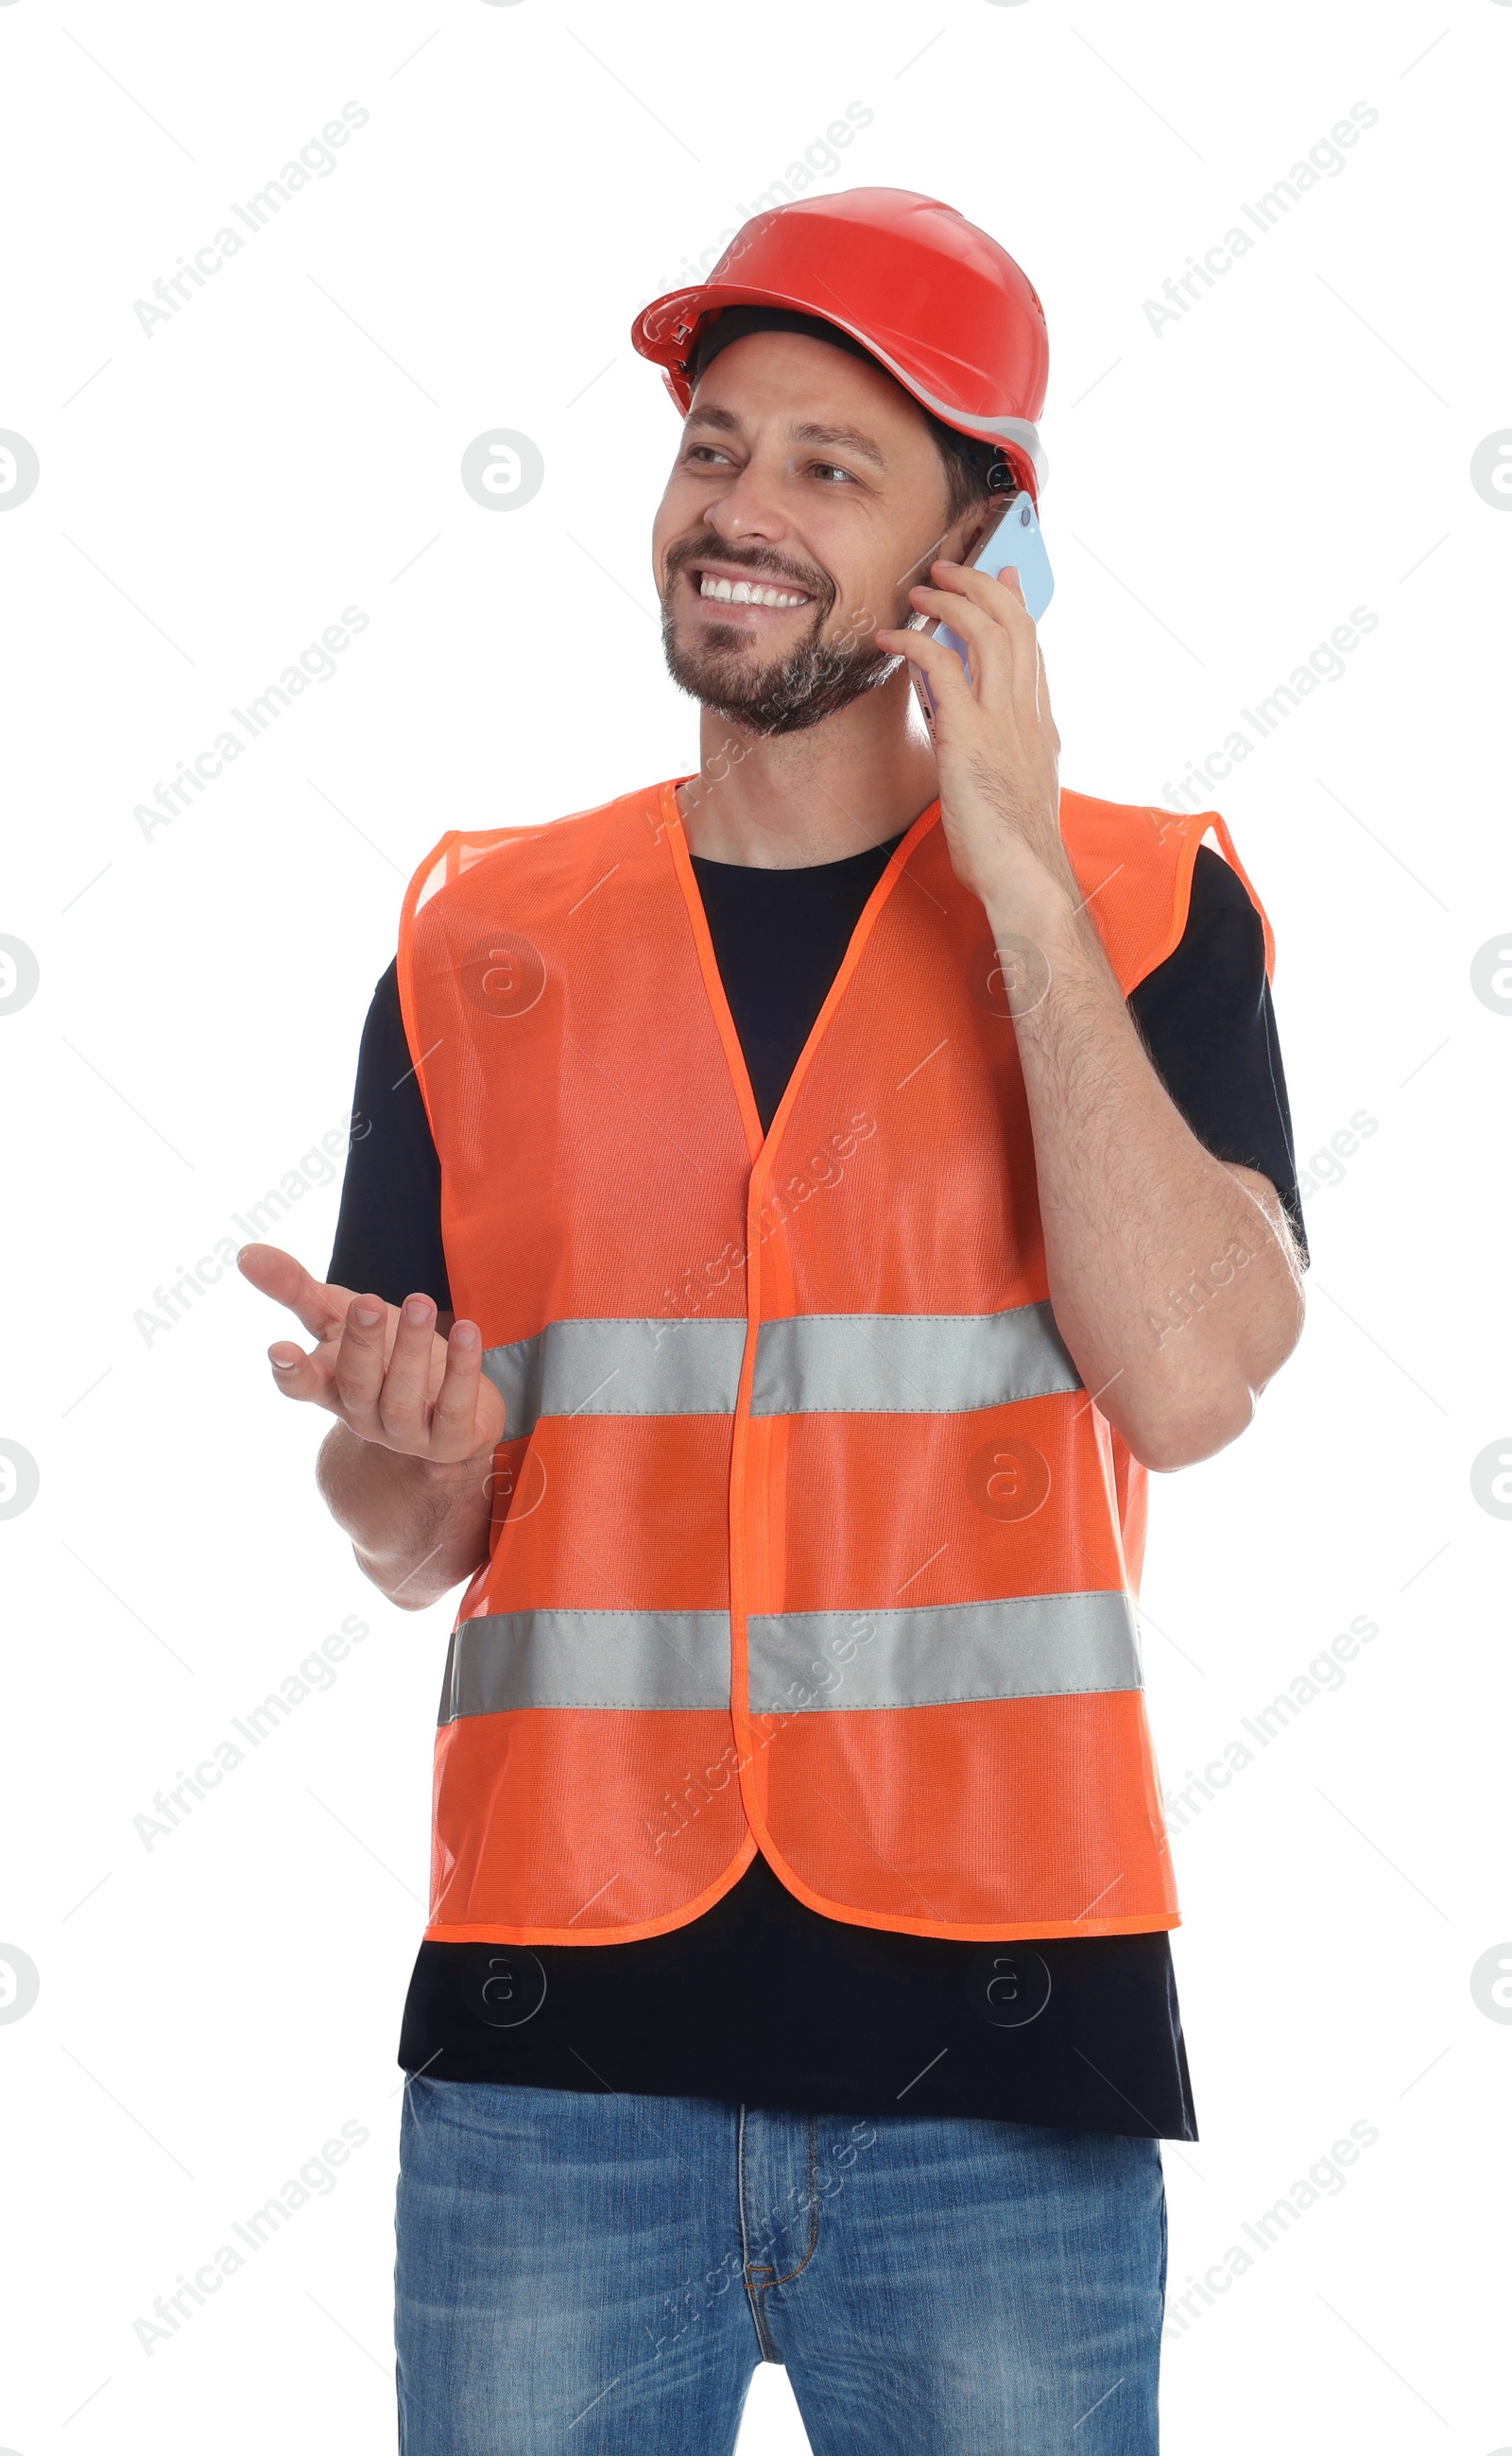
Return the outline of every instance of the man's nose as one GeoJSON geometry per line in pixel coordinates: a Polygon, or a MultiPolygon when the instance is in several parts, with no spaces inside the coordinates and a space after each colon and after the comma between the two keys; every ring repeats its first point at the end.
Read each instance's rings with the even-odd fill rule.
{"type": "Polygon", "coordinates": [[[788,520],[777,497],[776,480],[753,462],[732,475],[729,483],[705,505],[707,523],[727,542],[753,542],[772,543],[788,534],[788,520]]]}

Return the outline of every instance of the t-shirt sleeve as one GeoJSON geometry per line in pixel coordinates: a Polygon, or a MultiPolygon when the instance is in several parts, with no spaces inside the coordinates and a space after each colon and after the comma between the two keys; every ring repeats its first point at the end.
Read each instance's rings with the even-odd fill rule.
{"type": "Polygon", "coordinates": [[[428,1294],[442,1313],[453,1310],[440,1218],[440,1165],[403,1026],[395,963],[377,985],[360,1039],[352,1132],[328,1280],[398,1306],[410,1294],[428,1294]]]}
{"type": "Polygon", "coordinates": [[[1137,986],[1128,1002],[1156,1073],[1192,1131],[1215,1158],[1257,1170],[1275,1184],[1306,1267],[1310,1259],[1300,1206],[1290,1109],[1265,960],[1262,923],[1241,879],[1217,851],[1202,845],[1195,855],[1187,924],[1177,949],[1137,986]]]}

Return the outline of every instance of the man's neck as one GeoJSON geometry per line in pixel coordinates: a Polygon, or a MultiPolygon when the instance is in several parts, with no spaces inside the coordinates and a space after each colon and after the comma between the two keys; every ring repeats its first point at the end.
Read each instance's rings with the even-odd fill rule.
{"type": "Polygon", "coordinates": [[[691,852],[715,860],[751,868],[806,868],[848,857],[902,833],[935,799],[938,788],[934,753],[916,710],[908,672],[902,669],[883,686],[816,726],[791,735],[754,737],[705,708],[701,724],[701,775],[679,790],[679,807],[691,852]]]}

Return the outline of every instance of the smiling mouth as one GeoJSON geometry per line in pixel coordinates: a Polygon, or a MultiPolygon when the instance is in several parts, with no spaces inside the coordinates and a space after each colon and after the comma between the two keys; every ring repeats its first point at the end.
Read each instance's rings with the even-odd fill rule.
{"type": "Polygon", "coordinates": [[[807,594],[771,584],[728,579],[704,571],[697,575],[701,600],[777,610],[790,610],[804,606],[813,602],[807,594]]]}

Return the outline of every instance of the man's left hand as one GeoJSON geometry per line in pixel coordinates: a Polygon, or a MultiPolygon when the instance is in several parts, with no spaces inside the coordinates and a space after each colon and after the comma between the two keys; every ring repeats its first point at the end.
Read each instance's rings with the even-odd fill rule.
{"type": "Polygon", "coordinates": [[[966,643],[971,667],[970,681],[955,650],[914,630],[881,628],[873,635],[876,645],[924,669],[935,702],[934,737],[943,824],[955,874],[992,912],[995,919],[1032,921],[1045,911],[1082,901],[1060,829],[1058,766],[1060,740],[1051,709],[1044,660],[1017,573],[1011,565],[995,578],[943,559],[930,565],[934,585],[917,584],[908,594],[921,614],[941,620],[966,643]]]}

